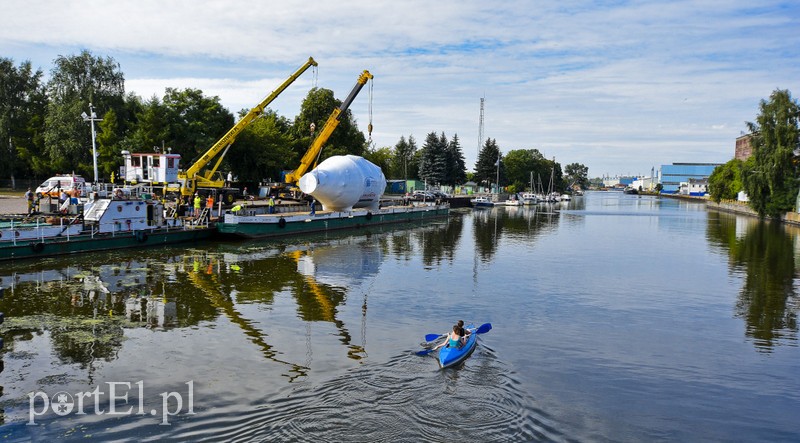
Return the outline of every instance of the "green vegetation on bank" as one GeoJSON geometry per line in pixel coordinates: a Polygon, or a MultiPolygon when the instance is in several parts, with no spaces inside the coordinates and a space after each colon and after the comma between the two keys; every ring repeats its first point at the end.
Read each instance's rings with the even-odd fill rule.
{"type": "MultiPolygon", "coordinates": [[[[3,179],[43,179],[58,173],[77,173],[89,178],[93,177],[91,131],[81,115],[92,105],[99,119],[96,139],[100,179],[107,181],[122,163],[121,151],[154,152],[167,149],[182,156],[182,167],[190,166],[234,124],[234,115],[221,105],[219,97],[208,97],[199,89],[167,88],[163,96],[141,97],[125,91],[125,79],[120,65],[111,57],[97,57],[85,50],[77,55],[59,56],[54,60],[49,79],[45,83],[41,69],[34,70],[29,61],[15,65],[13,60],[0,57],[0,174],[3,179]]],[[[496,160],[502,156],[495,140],[487,139],[481,150],[475,174],[468,174],[458,134],[448,139],[444,133],[430,132],[419,150],[413,136],[402,136],[394,147],[374,147],[366,139],[349,109],[322,151],[321,160],[333,155],[350,154],[363,156],[382,168],[388,179],[419,179],[434,185],[458,185],[470,180],[487,185],[496,181],[496,160]]],[[[257,182],[265,179],[280,180],[282,171],[295,168],[313,140],[311,123],[320,129],[333,110],[341,104],[330,89],[312,88],[303,102],[299,114],[291,120],[268,109],[239,135],[219,170],[234,172],[242,182],[257,182]]],[[[547,159],[536,149],[509,150],[500,163],[500,185],[519,191],[529,186],[531,173],[547,183],[552,170],[558,191],[572,184],[586,186],[587,167],[576,163],[568,166],[564,177],[559,164],[547,159]]],[[[253,97],[253,105],[262,97],[253,97]]]]}
{"type": "Polygon", "coordinates": [[[777,216],[796,209],[800,185],[800,106],[788,90],[777,89],[771,94],[768,100],[760,100],[760,112],[755,121],[746,123],[751,136],[752,156],[743,162],[735,159],[715,169],[709,180],[709,192],[713,200],[718,202],[722,199],[735,199],[739,191],[744,190],[748,197],[750,206],[762,216],[777,216]]]}

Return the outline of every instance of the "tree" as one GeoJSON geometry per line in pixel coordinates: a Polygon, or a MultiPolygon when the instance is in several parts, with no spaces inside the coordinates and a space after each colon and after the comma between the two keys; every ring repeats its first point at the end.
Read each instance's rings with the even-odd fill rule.
{"type": "Polygon", "coordinates": [[[19,173],[30,175],[37,172],[36,160],[40,157],[43,146],[40,134],[43,128],[43,119],[46,103],[44,88],[41,82],[42,70],[33,71],[30,62],[23,62],[16,68],[11,59],[0,58],[0,176],[11,177],[12,183],[19,173]]]}
{"type": "Polygon", "coordinates": [[[776,216],[793,208],[800,183],[797,163],[794,161],[800,148],[800,104],[792,98],[789,90],[775,90],[771,95],[769,101],[760,100],[760,112],[755,121],[746,123],[752,135],[753,154],[745,163],[742,170],[742,180],[752,208],[762,215],[776,216]]]}
{"type": "MultiPolygon", "coordinates": [[[[286,159],[293,157],[292,146],[294,142],[291,132],[291,123],[284,117],[279,116],[272,110],[266,109],[261,116],[253,121],[240,133],[226,157],[228,165],[225,170],[233,169],[233,173],[243,182],[257,182],[265,179],[271,182],[281,180],[281,174],[286,165],[286,159]]],[[[246,114],[250,110],[243,110],[241,115],[246,114]]]]}
{"type": "MultiPolygon", "coordinates": [[[[312,88],[302,103],[299,115],[295,118],[292,131],[295,139],[295,157],[289,166],[293,170],[313,141],[313,137],[319,134],[335,109],[341,106],[342,102],[334,97],[333,91],[322,88],[312,88]],[[312,137],[310,129],[312,122],[314,126],[314,132],[312,137]]],[[[359,131],[350,109],[339,115],[339,122],[336,128],[325,143],[319,157],[319,162],[331,156],[350,154],[359,156],[363,154],[366,144],[366,139],[363,133],[359,131]]]]}
{"type": "Polygon", "coordinates": [[[567,164],[565,168],[566,177],[565,178],[568,189],[577,184],[582,189],[588,189],[588,168],[582,164],[578,163],[567,164]]]}
{"type": "MultiPolygon", "coordinates": [[[[497,181],[497,169],[501,154],[495,139],[487,138],[486,142],[479,153],[475,167],[475,176],[474,180],[479,184],[484,183],[488,185],[497,181]]],[[[504,177],[501,170],[501,183],[504,177]]],[[[502,168],[502,161],[500,167],[502,168]]]]}
{"type": "Polygon", "coordinates": [[[531,181],[535,182],[533,186],[536,189],[538,181],[544,177],[545,180],[549,180],[550,172],[550,167],[549,163],[537,149],[528,149],[526,150],[512,150],[508,152],[503,161],[507,178],[513,184],[516,189],[525,189],[531,187],[531,181]]]}
{"type": "Polygon", "coordinates": [[[418,178],[418,164],[416,160],[417,147],[413,135],[409,135],[407,142],[403,135],[394,148],[390,171],[390,175],[392,178],[405,180],[418,178]]]}
{"type": "Polygon", "coordinates": [[[91,132],[86,123],[80,118],[83,112],[89,113],[89,104],[92,104],[99,118],[112,109],[120,112],[124,108],[124,77],[119,65],[110,57],[103,58],[95,57],[86,49],[77,56],[60,56],[56,58],[47,87],[49,99],[45,121],[44,148],[51,161],[54,168],[64,173],[74,171],[89,175],[93,172],[93,164],[91,142],[91,132]]]}
{"type": "Polygon", "coordinates": [[[718,202],[722,199],[737,199],[738,192],[742,190],[742,182],[741,175],[743,163],[740,159],[732,159],[725,164],[716,167],[709,178],[708,188],[710,196],[713,201],[718,202]]]}
{"type": "Polygon", "coordinates": [[[434,131],[427,135],[425,143],[423,144],[419,170],[420,179],[425,181],[429,184],[441,184],[445,183],[447,168],[447,140],[443,132],[439,138],[434,131]]]}
{"type": "Polygon", "coordinates": [[[120,135],[121,131],[116,112],[112,109],[107,112],[103,117],[103,121],[98,123],[98,131],[96,139],[98,158],[98,173],[101,178],[110,177],[111,173],[117,171],[122,162],[120,143],[121,139],[120,135]]]}
{"type": "Polygon", "coordinates": [[[171,144],[173,141],[170,137],[170,129],[168,123],[167,108],[158,97],[154,96],[142,104],[141,100],[137,98],[138,104],[134,105],[135,108],[134,115],[136,122],[133,126],[128,136],[124,142],[126,149],[132,152],[151,152],[154,146],[160,146],[170,139],[170,148],[176,148],[171,144]]]}
{"type": "MultiPolygon", "coordinates": [[[[165,108],[164,117],[167,123],[168,131],[166,146],[172,147],[174,153],[182,154],[184,165],[187,168],[196,161],[234,125],[234,117],[228,110],[221,105],[219,97],[205,97],[201,90],[189,88],[182,90],[167,87],[163,102],[165,108]]],[[[156,140],[153,145],[145,146],[145,149],[160,145],[156,140]]],[[[155,111],[160,112],[156,107],[155,111]]]]}
{"type": "Polygon", "coordinates": [[[364,154],[364,158],[381,168],[382,171],[389,171],[391,167],[393,156],[392,147],[383,147],[372,150],[368,148],[364,154]]]}
{"type": "Polygon", "coordinates": [[[449,143],[446,144],[445,159],[446,157],[446,170],[444,183],[454,187],[465,182],[466,180],[466,169],[465,160],[459,141],[457,134],[455,134],[449,143]]]}

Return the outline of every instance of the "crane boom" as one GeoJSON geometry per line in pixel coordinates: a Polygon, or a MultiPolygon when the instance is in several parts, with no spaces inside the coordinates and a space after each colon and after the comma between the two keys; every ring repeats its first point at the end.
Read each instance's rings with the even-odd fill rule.
{"type": "Polygon", "coordinates": [[[299,180],[308,170],[312,163],[317,157],[323,145],[328,139],[340,122],[341,115],[346,111],[368,80],[372,79],[373,75],[368,71],[364,70],[357,80],[353,89],[347,97],[338,108],[334,109],[324,126],[308,150],[304,155],[298,168],[286,174],[285,181],[296,185],[299,180]]]}
{"type": "Polygon", "coordinates": [[[215,181],[212,177],[220,165],[227,150],[244,128],[257,118],[271,102],[311,66],[317,66],[317,62],[310,56],[308,61],[304,64],[276,89],[243,117],[223,136],[212,146],[190,167],[184,172],[178,173],[178,178],[181,183],[181,194],[186,195],[192,195],[198,186],[198,182],[205,187],[216,188],[222,188],[225,182],[221,177],[215,181]],[[206,166],[223,150],[225,150],[212,168],[201,173],[199,172],[206,166]]]}

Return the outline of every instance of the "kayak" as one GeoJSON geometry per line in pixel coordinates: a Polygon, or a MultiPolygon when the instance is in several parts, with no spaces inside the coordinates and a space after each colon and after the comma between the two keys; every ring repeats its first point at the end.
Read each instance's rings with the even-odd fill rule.
{"type": "MultiPolygon", "coordinates": [[[[441,368],[445,368],[453,366],[462,362],[470,356],[477,346],[477,331],[473,331],[468,337],[467,343],[463,346],[459,348],[446,346],[441,348],[439,352],[439,363],[441,368]]],[[[470,324],[465,329],[474,329],[474,325],[470,324]]]]}

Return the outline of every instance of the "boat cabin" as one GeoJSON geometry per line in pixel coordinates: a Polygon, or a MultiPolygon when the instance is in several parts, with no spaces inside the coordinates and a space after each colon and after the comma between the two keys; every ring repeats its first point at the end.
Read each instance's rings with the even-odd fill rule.
{"type": "Polygon", "coordinates": [[[124,162],[119,175],[128,183],[144,183],[161,184],[174,183],[178,181],[179,162],[181,157],[180,154],[164,153],[131,153],[127,151],[122,151],[124,162]]]}

